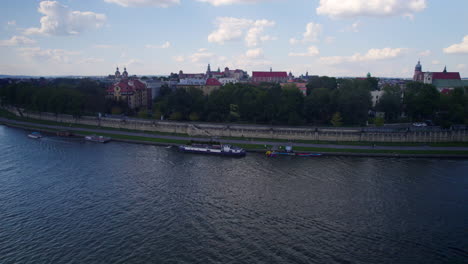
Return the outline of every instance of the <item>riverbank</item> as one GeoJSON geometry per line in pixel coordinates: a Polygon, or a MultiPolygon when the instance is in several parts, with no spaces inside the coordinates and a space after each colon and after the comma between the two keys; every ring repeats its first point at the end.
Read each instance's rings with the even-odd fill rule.
{"type": "MultiPolygon", "coordinates": [[[[225,143],[234,144],[243,148],[250,152],[257,152],[262,153],[274,146],[283,146],[289,144],[293,146],[294,150],[303,152],[316,153],[332,156],[358,156],[381,157],[409,157],[432,158],[457,158],[468,159],[468,147],[462,145],[457,147],[451,146],[434,147],[432,146],[419,146],[359,145],[317,144],[299,142],[281,141],[247,140],[223,138],[218,138],[215,140],[225,143]]],[[[194,137],[175,135],[159,135],[152,133],[147,133],[124,131],[112,129],[98,128],[89,128],[66,126],[55,124],[44,124],[5,118],[0,118],[0,123],[8,126],[30,130],[37,130],[42,132],[55,134],[57,131],[66,130],[77,136],[83,137],[87,135],[96,134],[112,137],[113,140],[122,142],[142,144],[146,144],[166,146],[177,146],[186,143],[191,140],[204,141],[210,141],[210,138],[194,137]]]]}
{"type": "Polygon", "coordinates": [[[361,145],[371,146],[375,144],[402,146],[419,145],[444,146],[461,143],[468,147],[468,130],[463,127],[457,127],[453,129],[443,129],[439,127],[422,128],[409,126],[397,127],[323,127],[309,126],[297,127],[277,126],[262,124],[209,123],[203,122],[186,122],[153,120],[124,117],[108,117],[86,116],[77,117],[69,115],[40,112],[33,112],[15,107],[4,107],[5,111],[16,119],[34,123],[67,125],[77,127],[103,129],[117,131],[125,131],[159,135],[166,135],[203,138],[215,138],[279,142],[287,142],[291,141],[301,143],[324,144],[361,145]]]}

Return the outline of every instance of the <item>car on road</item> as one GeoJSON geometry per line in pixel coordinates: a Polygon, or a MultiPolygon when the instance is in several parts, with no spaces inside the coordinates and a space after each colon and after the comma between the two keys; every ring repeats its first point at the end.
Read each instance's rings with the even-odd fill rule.
{"type": "Polygon", "coordinates": [[[425,127],[428,125],[426,123],[422,122],[418,122],[411,124],[416,127],[425,127]]]}

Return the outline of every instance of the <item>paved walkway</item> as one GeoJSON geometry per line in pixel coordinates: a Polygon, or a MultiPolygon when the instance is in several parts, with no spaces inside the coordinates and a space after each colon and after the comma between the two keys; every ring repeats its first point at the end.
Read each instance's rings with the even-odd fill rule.
{"type": "MultiPolygon", "coordinates": [[[[188,141],[192,140],[207,141],[207,138],[191,137],[164,135],[140,132],[131,132],[115,130],[72,127],[53,125],[48,125],[7,119],[5,118],[0,118],[0,123],[7,123],[19,125],[32,125],[46,129],[69,130],[87,132],[95,133],[97,134],[102,133],[143,137],[154,138],[178,140],[184,140],[188,141]]],[[[290,145],[295,146],[319,148],[338,149],[385,150],[429,150],[452,151],[468,151],[468,147],[442,147],[420,146],[382,146],[376,145],[375,147],[371,146],[349,145],[321,144],[315,144],[291,142],[290,145]]],[[[245,140],[223,139],[218,139],[216,140],[223,143],[238,144],[247,144],[270,145],[284,146],[287,141],[279,142],[264,140],[245,140]]]]}

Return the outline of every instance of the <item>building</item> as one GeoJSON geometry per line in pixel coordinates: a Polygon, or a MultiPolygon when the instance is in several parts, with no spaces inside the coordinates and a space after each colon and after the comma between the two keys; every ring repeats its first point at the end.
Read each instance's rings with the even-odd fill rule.
{"type": "Polygon", "coordinates": [[[384,93],[384,91],[380,90],[374,90],[376,91],[371,91],[372,106],[375,107],[379,102],[384,93]]]}
{"type": "Polygon", "coordinates": [[[280,83],[287,82],[289,78],[287,72],[273,72],[271,68],[269,72],[252,71],[252,82],[257,83],[263,82],[280,83]]]}
{"type": "Polygon", "coordinates": [[[224,78],[219,78],[218,80],[223,86],[230,83],[233,84],[238,83],[239,81],[238,79],[234,78],[222,77],[224,78]]]}
{"type": "Polygon", "coordinates": [[[248,78],[248,76],[246,72],[240,69],[232,70],[230,70],[227,66],[224,70],[224,77],[227,78],[233,78],[240,81],[240,80],[244,80],[248,78]]]}
{"type": "Polygon", "coordinates": [[[181,69],[179,72],[179,79],[204,79],[205,77],[205,73],[183,73],[183,72],[181,69]]]}
{"type": "Polygon", "coordinates": [[[422,72],[422,66],[419,60],[414,71],[413,81],[422,82],[426,84],[431,84],[435,86],[439,91],[446,90],[450,90],[455,88],[460,87],[468,86],[468,81],[462,80],[459,72],[447,72],[446,66],[442,72],[422,72]]]}
{"type": "Polygon", "coordinates": [[[282,83],[280,84],[282,88],[287,87],[285,86],[291,85],[291,84],[296,86],[301,92],[305,97],[307,94],[307,83],[303,82],[296,82],[292,80],[291,80],[286,83],[282,83]]]}
{"type": "Polygon", "coordinates": [[[106,97],[117,101],[122,101],[126,102],[130,109],[147,108],[151,106],[151,89],[148,89],[147,85],[143,82],[137,79],[128,79],[128,73],[125,68],[124,71],[121,75],[117,67],[115,75],[117,81],[109,87],[106,91],[107,94],[106,97]]]}
{"type": "Polygon", "coordinates": [[[204,87],[202,87],[202,90],[204,95],[208,95],[211,94],[214,90],[218,90],[222,85],[217,79],[213,78],[208,78],[210,79],[207,79],[204,87]]]}
{"type": "Polygon", "coordinates": [[[186,89],[194,88],[202,91],[204,95],[208,95],[212,93],[215,90],[219,89],[222,85],[221,81],[220,83],[216,78],[209,78],[205,80],[196,79],[192,79],[188,80],[188,79],[181,80],[177,86],[177,88],[186,89]]]}
{"type": "Polygon", "coordinates": [[[160,91],[161,88],[164,83],[160,80],[154,79],[148,79],[150,80],[145,80],[144,83],[146,84],[147,88],[151,90],[151,98],[154,99],[159,95],[160,91]]]}

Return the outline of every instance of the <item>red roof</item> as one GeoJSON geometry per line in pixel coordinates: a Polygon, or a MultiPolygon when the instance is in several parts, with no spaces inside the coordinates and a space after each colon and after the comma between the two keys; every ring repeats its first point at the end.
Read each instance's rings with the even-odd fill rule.
{"type": "Polygon", "coordinates": [[[216,79],[214,78],[210,78],[206,80],[206,85],[209,86],[219,86],[223,85],[216,79]]]}
{"type": "Polygon", "coordinates": [[[432,75],[432,79],[435,80],[439,79],[450,80],[454,79],[458,80],[462,80],[461,79],[459,72],[433,72],[432,75]]]}
{"type": "Polygon", "coordinates": [[[284,78],[288,78],[288,76],[287,72],[252,72],[252,76],[253,78],[260,77],[275,77],[284,78]]]}
{"type": "Polygon", "coordinates": [[[117,83],[113,84],[112,86],[107,89],[107,92],[113,92],[115,87],[120,87],[120,91],[123,93],[128,92],[133,92],[137,90],[142,90],[146,89],[146,85],[142,82],[138,80],[122,80],[117,83]]]}
{"type": "Polygon", "coordinates": [[[444,94],[450,94],[452,91],[452,89],[445,88],[441,90],[441,93],[444,94]]]}

